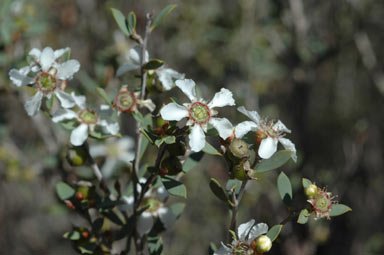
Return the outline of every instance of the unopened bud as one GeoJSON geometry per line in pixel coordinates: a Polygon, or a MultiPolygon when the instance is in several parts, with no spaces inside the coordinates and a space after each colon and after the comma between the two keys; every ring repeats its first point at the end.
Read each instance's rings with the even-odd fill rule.
{"type": "Polygon", "coordinates": [[[268,236],[264,235],[262,235],[255,239],[256,240],[252,241],[251,246],[255,251],[259,253],[263,253],[267,252],[271,249],[272,245],[272,241],[271,240],[268,236]]]}
{"type": "Polygon", "coordinates": [[[84,147],[72,147],[74,148],[69,148],[66,155],[66,158],[70,165],[75,166],[81,166],[85,164],[88,158],[88,154],[84,147]]]}
{"type": "Polygon", "coordinates": [[[86,239],[90,238],[89,237],[89,232],[87,231],[83,231],[82,233],[82,237],[86,239]]]}
{"type": "Polygon", "coordinates": [[[250,179],[248,175],[248,172],[252,170],[250,166],[250,163],[248,159],[245,159],[234,165],[233,168],[233,173],[235,178],[239,180],[244,181],[250,179]]]}
{"type": "Polygon", "coordinates": [[[76,209],[72,202],[69,200],[64,200],[65,203],[67,207],[73,210],[76,209]]]}
{"type": "Polygon", "coordinates": [[[248,146],[246,142],[240,139],[234,139],[229,146],[229,152],[231,155],[229,156],[234,156],[235,158],[240,159],[244,158],[248,156],[248,146]]]}
{"type": "Polygon", "coordinates": [[[305,193],[308,197],[309,198],[313,198],[317,195],[318,191],[318,187],[314,184],[310,184],[309,186],[305,188],[305,193]]]}
{"type": "Polygon", "coordinates": [[[77,200],[81,202],[83,200],[84,200],[85,197],[84,197],[83,193],[82,193],[78,191],[77,193],[76,191],[75,197],[77,200]]]}
{"type": "Polygon", "coordinates": [[[174,156],[168,156],[170,157],[166,157],[161,163],[160,170],[161,170],[160,174],[161,176],[168,175],[175,175],[181,172],[182,170],[182,165],[178,158],[174,156]]]}

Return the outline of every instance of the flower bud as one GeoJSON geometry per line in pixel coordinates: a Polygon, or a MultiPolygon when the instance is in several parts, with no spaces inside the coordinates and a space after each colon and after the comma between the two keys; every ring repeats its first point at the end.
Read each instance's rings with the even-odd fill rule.
{"type": "Polygon", "coordinates": [[[168,175],[175,175],[181,172],[182,170],[182,165],[178,158],[174,156],[167,156],[161,163],[160,170],[160,174],[161,176],[168,175]]]}
{"type": "Polygon", "coordinates": [[[248,156],[248,146],[246,142],[240,139],[233,139],[229,146],[229,156],[232,160],[234,156],[236,161],[237,160],[244,158],[248,156]]]}
{"type": "Polygon", "coordinates": [[[69,148],[67,152],[66,157],[67,160],[71,166],[80,166],[84,165],[87,161],[88,157],[88,154],[84,147],[80,146],[81,147],[77,147],[69,148]]]}
{"type": "Polygon", "coordinates": [[[244,159],[239,162],[239,163],[234,165],[232,169],[234,176],[237,179],[243,181],[250,179],[248,175],[248,172],[253,169],[250,168],[250,163],[248,159],[244,159]]]}
{"type": "Polygon", "coordinates": [[[263,253],[267,252],[271,249],[272,245],[272,241],[271,240],[268,236],[264,235],[261,235],[253,241],[252,240],[251,246],[255,251],[259,253],[263,253]]]}
{"type": "Polygon", "coordinates": [[[305,188],[305,193],[308,197],[309,198],[313,198],[317,195],[318,191],[318,187],[314,184],[310,184],[309,186],[305,188]]]}

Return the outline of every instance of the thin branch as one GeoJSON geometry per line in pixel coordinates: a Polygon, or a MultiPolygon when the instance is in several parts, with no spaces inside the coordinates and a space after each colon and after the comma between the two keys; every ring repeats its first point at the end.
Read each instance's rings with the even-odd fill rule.
{"type": "MultiPolygon", "coordinates": [[[[234,205],[232,208],[232,215],[230,223],[230,227],[229,229],[233,231],[236,231],[237,223],[237,217],[238,207],[241,200],[243,196],[247,182],[248,182],[246,179],[244,182],[243,180],[238,196],[236,197],[235,191],[233,192],[232,197],[232,198],[234,205]]],[[[230,233],[228,237],[228,242],[230,242],[232,237],[232,236],[230,233]]]]}

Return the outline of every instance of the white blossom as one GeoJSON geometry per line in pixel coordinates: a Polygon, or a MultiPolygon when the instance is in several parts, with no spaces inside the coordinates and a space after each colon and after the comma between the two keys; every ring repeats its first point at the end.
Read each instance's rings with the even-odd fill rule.
{"type": "Polygon", "coordinates": [[[33,62],[28,66],[23,67],[19,69],[11,69],[9,73],[10,78],[15,85],[19,87],[28,85],[35,84],[36,92],[34,96],[27,101],[24,106],[29,116],[33,116],[39,111],[43,97],[51,98],[53,94],[59,99],[62,107],[67,108],[73,107],[75,103],[71,96],[59,88],[60,82],[72,79],[73,75],[80,69],[80,63],[76,60],[70,60],[60,63],[58,60],[63,54],[70,50],[69,48],[61,49],[54,51],[49,47],[45,47],[42,52],[38,49],[34,48],[28,54],[33,58],[33,62]]]}
{"type": "Polygon", "coordinates": [[[259,136],[262,138],[258,151],[258,154],[261,158],[266,159],[270,158],[277,150],[278,142],[282,144],[285,149],[292,151],[292,159],[296,162],[297,158],[295,145],[288,139],[284,137],[286,133],[292,133],[279,119],[277,122],[269,121],[260,118],[259,114],[255,111],[248,111],[242,106],[237,110],[247,116],[251,121],[245,121],[238,124],[235,128],[235,135],[237,138],[241,138],[250,131],[257,131],[259,136]]]}
{"type": "Polygon", "coordinates": [[[170,103],[162,108],[160,112],[161,115],[164,120],[174,121],[178,121],[184,118],[188,118],[187,125],[192,127],[189,137],[189,144],[192,150],[196,152],[201,151],[204,147],[206,142],[204,132],[207,132],[207,125],[210,124],[214,126],[218,132],[221,138],[225,139],[233,134],[233,129],[232,125],[228,119],[214,117],[217,113],[213,108],[217,107],[230,106],[236,105],[232,96],[232,92],[227,89],[223,88],[219,92],[215,94],[212,100],[208,103],[202,99],[196,96],[195,83],[192,79],[176,80],[176,86],[180,88],[187,96],[190,99],[191,103],[186,103],[182,105],[175,103],[170,103]]]}
{"type": "Polygon", "coordinates": [[[86,108],[86,98],[83,96],[77,96],[72,92],[71,96],[79,110],[75,111],[68,109],[63,108],[58,110],[53,116],[52,121],[56,123],[61,121],[74,119],[78,121],[79,125],[73,130],[70,137],[70,141],[72,145],[76,146],[80,146],[85,142],[88,137],[89,133],[95,130],[95,128],[99,127],[103,128],[106,133],[113,135],[117,135],[119,131],[119,123],[111,121],[106,118],[100,118],[104,115],[111,115],[108,113],[112,110],[108,107],[110,106],[101,105],[99,111],[100,116],[93,110],[86,108]]]}

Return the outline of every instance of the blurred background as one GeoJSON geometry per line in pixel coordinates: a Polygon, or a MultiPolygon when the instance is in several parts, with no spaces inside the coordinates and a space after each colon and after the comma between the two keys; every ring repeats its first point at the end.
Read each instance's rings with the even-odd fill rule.
{"type": "MultiPolygon", "coordinates": [[[[222,86],[232,90],[238,105],[257,110],[264,116],[281,119],[293,132],[288,137],[297,145],[299,161],[282,169],[293,180],[295,207],[301,208],[306,205],[301,186],[301,177],[308,178],[337,195],[337,200],[352,207],[353,212],[330,220],[311,221],[306,226],[288,222],[269,254],[300,255],[323,254],[384,255],[384,224],[380,223],[384,214],[384,84],[382,43],[384,39],[384,2],[379,0],[286,0],[231,0],[189,1],[109,0],[1,0],[0,8],[0,254],[14,255],[35,254],[75,254],[69,242],[61,237],[77,220],[76,216],[60,203],[55,194],[56,181],[91,177],[88,169],[75,169],[67,166],[64,157],[68,134],[42,114],[32,118],[28,117],[23,107],[24,99],[33,92],[27,88],[17,89],[9,80],[8,73],[11,68],[25,66],[27,54],[31,48],[50,46],[55,49],[67,47],[72,49],[71,57],[80,61],[81,70],[69,84],[69,88],[88,95],[88,103],[97,104],[101,102],[94,89],[101,86],[108,91],[116,91],[123,82],[135,87],[139,80],[128,74],[116,79],[115,74],[118,67],[125,62],[128,51],[134,45],[120,33],[109,9],[113,6],[126,14],[132,10],[136,13],[139,33],[143,32],[146,12],[157,12],[171,2],[179,5],[151,35],[148,48],[151,57],[162,59],[172,68],[196,81],[205,98],[211,98],[222,86]]],[[[182,216],[171,230],[163,235],[166,254],[207,254],[209,242],[219,243],[225,239],[229,218],[226,206],[214,197],[208,186],[210,177],[215,177],[223,183],[228,179],[223,158],[205,155],[202,163],[182,178],[188,189],[187,206],[182,216]]],[[[289,214],[280,199],[275,184],[278,171],[273,171],[250,185],[240,206],[239,223],[253,218],[272,226],[282,221],[289,214]]],[[[245,120],[235,109],[225,108],[220,112],[234,123],[245,120]]],[[[125,135],[134,135],[132,118],[122,120],[125,135]]],[[[156,97],[165,99],[178,90],[172,90],[156,97]]],[[[149,150],[148,159],[154,157],[149,150]]]]}

